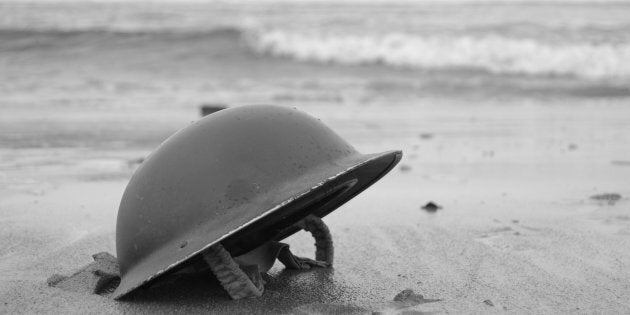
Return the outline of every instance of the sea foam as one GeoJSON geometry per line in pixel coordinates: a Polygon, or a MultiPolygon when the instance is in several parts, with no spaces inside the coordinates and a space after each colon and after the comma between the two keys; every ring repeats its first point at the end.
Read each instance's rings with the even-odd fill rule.
{"type": "Polygon", "coordinates": [[[311,34],[273,30],[255,33],[248,38],[255,51],[281,57],[289,57],[299,61],[305,61],[346,64],[360,64],[381,63],[389,66],[428,69],[467,68],[484,70],[496,74],[518,74],[551,76],[556,75],[566,75],[592,79],[630,78],[630,43],[616,44],[609,43],[601,44],[578,42],[556,44],[522,38],[510,38],[488,34],[481,36],[462,35],[458,36],[428,36],[404,33],[391,33],[378,36],[373,35],[311,34]]]}

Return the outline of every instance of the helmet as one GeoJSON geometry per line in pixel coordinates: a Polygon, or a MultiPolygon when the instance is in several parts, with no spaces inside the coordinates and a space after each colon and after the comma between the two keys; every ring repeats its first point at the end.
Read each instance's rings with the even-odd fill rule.
{"type": "Polygon", "coordinates": [[[116,236],[116,247],[122,282],[112,296],[117,299],[157,277],[189,260],[219,242],[233,256],[244,254],[271,240],[278,241],[300,230],[295,224],[310,214],[321,218],[336,209],[378,180],[394,167],[402,157],[402,151],[392,151],[375,154],[361,154],[317,119],[295,109],[264,105],[255,105],[226,109],[207,116],[174,134],[160,145],[134,173],[122,197],[117,219],[116,236]]]}

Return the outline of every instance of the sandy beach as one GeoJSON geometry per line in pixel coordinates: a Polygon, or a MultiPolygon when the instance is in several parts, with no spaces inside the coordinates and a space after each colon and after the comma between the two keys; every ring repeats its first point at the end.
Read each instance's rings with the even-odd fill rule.
{"type": "MultiPolygon", "coordinates": [[[[275,265],[262,300],[230,301],[223,291],[206,279],[187,279],[148,291],[135,301],[116,302],[100,297],[66,292],[46,285],[46,278],[55,273],[68,274],[91,261],[91,255],[102,250],[114,253],[115,219],[119,200],[132,172],[134,160],[147,154],[149,149],[3,149],[2,227],[2,299],[5,312],[44,312],[83,313],[223,311],[228,312],[364,312],[394,310],[393,297],[405,288],[441,301],[414,306],[409,309],[421,312],[479,312],[509,311],[521,313],[557,312],[618,313],[628,310],[630,266],[630,222],[626,197],[613,204],[590,199],[594,195],[604,193],[630,194],[626,185],[630,168],[622,162],[630,130],[622,115],[605,115],[595,107],[531,106],[526,115],[521,111],[518,118],[505,120],[509,113],[498,113],[496,108],[467,112],[463,104],[457,110],[428,107],[412,117],[401,108],[397,112],[380,113],[356,106],[330,115],[322,107],[303,108],[319,117],[366,152],[402,147],[406,155],[399,169],[326,219],[334,234],[338,254],[335,269],[301,273],[289,272],[275,265]],[[431,200],[443,206],[437,213],[428,213],[420,207],[431,200]],[[424,140],[419,134],[429,132],[434,136],[424,140]],[[370,126],[357,132],[356,124],[370,126]],[[483,303],[489,299],[495,306],[483,303]]],[[[312,255],[311,239],[305,235],[296,235],[287,241],[301,254],[312,255]]],[[[198,113],[180,114],[182,127],[198,113]]],[[[165,123],[156,134],[168,133],[170,127],[165,123]]]]}
{"type": "MultiPolygon", "coordinates": [[[[296,61],[288,58],[251,55],[229,31],[211,35],[212,45],[203,40],[164,38],[142,33],[115,37],[100,33],[100,44],[46,49],[17,49],[20,43],[9,40],[0,54],[0,207],[0,313],[282,313],[303,314],[354,313],[413,314],[436,313],[627,313],[630,309],[630,99],[624,86],[571,78],[527,79],[517,93],[509,89],[513,74],[489,78],[470,72],[465,83],[443,86],[450,74],[414,71],[375,64],[359,66],[296,61]],[[397,168],[375,185],[324,219],[333,233],[336,251],[334,268],[300,272],[288,271],[276,263],[268,277],[263,298],[232,301],[211,276],[164,279],[126,301],[114,301],[100,296],[68,292],[48,286],[45,279],[56,273],[68,275],[92,260],[91,255],[103,251],[115,254],[116,215],[123,191],[136,166],[169,135],[200,118],[199,105],[218,102],[234,106],[250,104],[274,104],[296,108],[317,117],[364,153],[402,149],[405,156],[397,168]],[[424,296],[424,303],[396,303],[393,298],[406,288],[424,296]],[[442,206],[434,213],[421,208],[429,201],[442,206]],[[618,194],[621,199],[598,198],[603,194],[618,194]]],[[[286,240],[299,255],[313,256],[312,239],[302,231],[286,240]]],[[[81,40],[81,34],[69,34],[67,40],[81,40]]]]}

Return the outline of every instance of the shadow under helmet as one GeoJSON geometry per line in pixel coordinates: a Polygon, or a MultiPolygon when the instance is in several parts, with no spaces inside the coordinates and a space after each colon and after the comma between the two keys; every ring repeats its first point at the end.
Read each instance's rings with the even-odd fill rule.
{"type": "Polygon", "coordinates": [[[118,214],[116,232],[116,248],[122,281],[112,296],[118,299],[218,244],[234,257],[245,254],[270,241],[279,241],[300,230],[298,222],[308,216],[322,218],[376,182],[396,165],[402,156],[401,150],[374,154],[361,154],[320,121],[298,110],[274,106],[258,105],[230,108],[207,116],[174,134],[160,145],[134,173],[123,195],[118,214]]]}

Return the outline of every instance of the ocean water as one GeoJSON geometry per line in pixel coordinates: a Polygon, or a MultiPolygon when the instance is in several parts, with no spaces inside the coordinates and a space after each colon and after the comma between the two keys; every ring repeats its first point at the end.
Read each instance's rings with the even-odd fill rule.
{"type": "MultiPolygon", "coordinates": [[[[257,62],[270,64],[265,68],[270,77],[282,77],[287,73],[281,64],[304,64],[309,72],[318,67],[346,69],[358,80],[365,76],[374,78],[363,83],[378,90],[420,90],[424,93],[446,97],[471,94],[504,95],[519,97],[627,98],[630,94],[630,2],[476,2],[428,2],[389,4],[374,4],[350,2],[280,3],[269,2],[241,4],[226,2],[71,2],[0,2],[0,62],[19,71],[16,65],[35,62],[46,69],[46,61],[59,64],[61,54],[70,60],[85,60],[81,70],[99,63],[88,60],[91,55],[97,61],[109,56],[111,64],[122,69],[142,68],[142,58],[154,59],[152,71],[178,64],[171,72],[195,71],[202,59],[204,64],[222,63],[222,71],[234,73],[225,62],[228,54],[232,67],[246,73],[247,67],[257,62]],[[366,73],[360,69],[376,69],[387,74],[400,73],[399,80],[382,81],[374,71],[366,73]]],[[[110,70],[110,66],[101,62],[101,71],[110,70]]],[[[210,76],[208,80],[220,80],[210,76]]]]}

